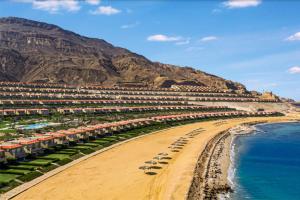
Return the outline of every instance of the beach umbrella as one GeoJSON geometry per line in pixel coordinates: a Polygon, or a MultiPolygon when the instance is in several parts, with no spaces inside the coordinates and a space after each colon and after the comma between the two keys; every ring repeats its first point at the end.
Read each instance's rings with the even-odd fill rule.
{"type": "Polygon", "coordinates": [[[167,153],[162,152],[162,153],[157,154],[160,156],[167,156],[169,154],[167,153]]]}
{"type": "Polygon", "coordinates": [[[160,156],[157,156],[153,157],[153,159],[160,160],[162,158],[160,156]]]}
{"type": "Polygon", "coordinates": [[[149,166],[142,166],[138,168],[141,169],[145,172],[143,173],[146,173],[146,170],[150,170],[152,168],[149,166]]]}
{"type": "Polygon", "coordinates": [[[152,160],[144,162],[147,164],[156,165],[158,163],[155,161],[152,160]]]}

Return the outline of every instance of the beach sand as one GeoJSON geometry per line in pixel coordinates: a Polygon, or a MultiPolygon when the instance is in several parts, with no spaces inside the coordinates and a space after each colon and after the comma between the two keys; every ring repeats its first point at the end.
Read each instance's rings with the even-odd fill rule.
{"type": "MultiPolygon", "coordinates": [[[[208,142],[221,132],[237,125],[247,122],[266,120],[269,122],[282,121],[287,121],[289,117],[261,117],[257,118],[249,118],[203,122],[185,125],[147,135],[115,147],[81,162],[49,178],[32,187],[15,197],[14,199],[31,200],[53,199],[57,200],[64,199],[72,200],[93,199],[176,199],[185,199],[187,195],[194,176],[194,171],[199,157],[205,148],[208,142]],[[150,160],[162,152],[166,152],[171,159],[163,160],[166,164],[157,164],[162,169],[151,169],[156,175],[147,175],[138,167],[145,165],[144,162],[150,160]],[[179,152],[171,152],[169,146],[181,137],[188,139],[188,143],[179,150],[179,152]],[[186,134],[203,127],[203,131],[191,138],[186,134]]],[[[228,155],[223,158],[225,164],[223,168],[228,168],[229,164],[229,159],[225,159],[228,155]]],[[[223,176],[227,179],[227,173],[223,176]]]]}

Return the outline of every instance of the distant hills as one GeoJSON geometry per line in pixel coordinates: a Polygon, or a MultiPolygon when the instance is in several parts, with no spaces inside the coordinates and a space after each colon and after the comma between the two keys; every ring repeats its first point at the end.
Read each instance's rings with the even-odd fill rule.
{"type": "Polygon", "coordinates": [[[142,56],[123,48],[117,47],[101,39],[90,38],[82,36],[73,32],[65,30],[55,25],[14,17],[0,18],[0,81],[7,81],[45,82],[54,83],[83,84],[100,84],[108,86],[119,84],[142,84],[153,87],[169,87],[174,84],[204,86],[214,87],[220,89],[229,89],[233,90],[246,91],[245,87],[242,84],[231,81],[188,67],[183,67],[153,62],[142,56]]]}

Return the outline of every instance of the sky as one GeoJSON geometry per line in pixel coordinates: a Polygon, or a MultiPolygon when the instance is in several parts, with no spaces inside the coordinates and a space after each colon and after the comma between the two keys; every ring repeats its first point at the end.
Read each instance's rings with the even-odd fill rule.
{"type": "Polygon", "coordinates": [[[123,47],[142,55],[153,61],[184,66],[188,66],[244,84],[249,90],[266,91],[272,91],[281,96],[300,100],[300,1],[294,0],[203,0],[199,1],[193,0],[155,0],[149,1],[135,0],[11,0],[0,0],[0,17],[15,16],[55,24],[65,29],[70,30],[85,36],[104,39],[116,46],[123,47]]]}

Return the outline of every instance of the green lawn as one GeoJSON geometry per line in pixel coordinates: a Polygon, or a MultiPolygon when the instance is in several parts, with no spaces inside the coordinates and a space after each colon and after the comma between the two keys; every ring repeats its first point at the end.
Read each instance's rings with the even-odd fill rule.
{"type": "Polygon", "coordinates": [[[106,138],[102,138],[97,141],[103,141],[114,142],[118,140],[116,138],[104,137],[106,138]]]}
{"type": "Polygon", "coordinates": [[[101,140],[100,140],[95,140],[91,143],[94,143],[98,145],[105,145],[103,146],[108,145],[110,144],[110,142],[101,140]]]}
{"type": "Polygon", "coordinates": [[[63,149],[59,151],[56,152],[61,152],[61,151],[73,153],[76,153],[77,151],[73,149],[63,149]]]}
{"type": "Polygon", "coordinates": [[[3,130],[4,129],[0,130],[1,133],[15,133],[16,131],[17,130],[11,129],[5,129],[3,130]]]}
{"type": "Polygon", "coordinates": [[[30,170],[34,170],[38,168],[39,167],[27,165],[9,165],[8,168],[13,169],[21,169],[30,170]]]}
{"type": "Polygon", "coordinates": [[[0,174],[12,174],[19,175],[23,175],[27,174],[31,172],[30,170],[18,169],[7,169],[3,170],[0,170],[0,174]]]}
{"type": "Polygon", "coordinates": [[[70,156],[66,154],[49,154],[49,155],[41,157],[42,158],[46,158],[56,160],[62,160],[68,158],[70,158],[70,156]]]}
{"type": "Polygon", "coordinates": [[[79,149],[77,152],[75,149],[71,149],[76,151],[72,152],[68,151],[62,151],[56,152],[56,154],[67,155],[71,156],[77,153],[78,153],[79,149]]]}
{"type": "Polygon", "coordinates": [[[0,174],[0,184],[7,184],[16,178],[20,176],[19,175],[11,174],[0,174]]]}
{"type": "Polygon", "coordinates": [[[46,166],[50,164],[51,164],[52,161],[50,160],[37,159],[27,162],[20,162],[21,164],[26,165],[41,166],[46,166]]]}
{"type": "Polygon", "coordinates": [[[98,145],[94,143],[86,143],[82,144],[79,144],[79,146],[83,146],[92,147],[97,147],[98,145]]]}
{"type": "Polygon", "coordinates": [[[92,148],[89,146],[83,146],[75,145],[77,146],[69,147],[69,149],[81,150],[88,149],[92,148]]]}

